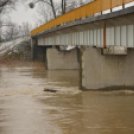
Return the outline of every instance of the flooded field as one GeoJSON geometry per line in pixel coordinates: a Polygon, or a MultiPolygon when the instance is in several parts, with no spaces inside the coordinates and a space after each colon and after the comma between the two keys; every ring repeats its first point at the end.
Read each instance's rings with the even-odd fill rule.
{"type": "Polygon", "coordinates": [[[79,72],[74,70],[70,71],[51,71],[45,70],[44,65],[40,69],[36,66],[30,64],[26,66],[17,66],[13,67],[1,66],[0,69],[0,134],[128,134],[134,134],[134,92],[129,90],[111,91],[94,91],[82,92],[78,90],[79,84],[79,72]],[[55,93],[44,92],[43,89],[54,89],[59,91],[55,93]]]}

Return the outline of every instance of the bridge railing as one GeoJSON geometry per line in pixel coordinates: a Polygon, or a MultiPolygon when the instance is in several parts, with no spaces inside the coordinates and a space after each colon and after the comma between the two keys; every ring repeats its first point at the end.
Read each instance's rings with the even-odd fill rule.
{"type": "Polygon", "coordinates": [[[102,13],[103,11],[110,10],[112,11],[113,8],[121,6],[124,8],[124,5],[134,1],[134,0],[95,0],[90,3],[76,9],[72,11],[58,17],[59,18],[54,19],[43,25],[37,28],[32,31],[31,30],[31,35],[34,35],[49,29],[56,26],[61,25],[65,23],[66,23],[77,20],[77,19],[86,18],[89,16],[94,16],[94,14],[98,13],[102,13]]]}

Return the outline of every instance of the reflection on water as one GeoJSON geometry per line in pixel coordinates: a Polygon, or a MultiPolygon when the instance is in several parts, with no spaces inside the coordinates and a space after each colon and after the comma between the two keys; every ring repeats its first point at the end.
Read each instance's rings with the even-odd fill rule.
{"type": "Polygon", "coordinates": [[[79,74],[78,71],[56,71],[38,70],[31,66],[26,67],[22,67],[17,67],[13,69],[8,69],[4,67],[0,67],[0,134],[124,134],[128,133],[133,134],[134,132],[134,92],[129,90],[113,91],[97,92],[99,91],[81,92],[78,89],[79,74]],[[56,94],[52,93],[44,92],[43,89],[54,89],[59,90],[56,94]]]}
{"type": "Polygon", "coordinates": [[[41,101],[49,106],[51,106],[51,108],[47,109],[53,118],[53,119],[62,129],[64,133],[65,134],[76,134],[78,133],[87,134],[91,133],[96,134],[119,134],[134,133],[134,116],[133,118],[134,110],[134,100],[133,91],[130,95],[126,95],[127,91],[117,91],[117,93],[115,92],[85,92],[81,94],[77,95],[65,95],[61,96],[59,95],[55,95],[55,97],[50,98],[46,100],[41,99],[41,101]]]}

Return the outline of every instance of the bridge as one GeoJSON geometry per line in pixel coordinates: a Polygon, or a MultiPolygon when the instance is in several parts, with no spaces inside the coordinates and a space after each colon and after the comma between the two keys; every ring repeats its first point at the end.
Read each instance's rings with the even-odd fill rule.
{"type": "Polygon", "coordinates": [[[32,45],[32,56],[33,60],[37,60],[42,58],[46,58],[47,64],[48,69],[80,69],[80,88],[85,89],[100,89],[123,88],[134,88],[134,82],[133,80],[134,76],[134,59],[133,61],[134,53],[134,6],[127,7],[127,5],[134,1],[134,0],[95,0],[86,5],[85,5],[63,15],[31,31],[32,45]],[[62,52],[57,50],[61,46],[73,46],[77,48],[69,52],[62,52]],[[117,11],[116,9],[121,9],[117,11]]]}

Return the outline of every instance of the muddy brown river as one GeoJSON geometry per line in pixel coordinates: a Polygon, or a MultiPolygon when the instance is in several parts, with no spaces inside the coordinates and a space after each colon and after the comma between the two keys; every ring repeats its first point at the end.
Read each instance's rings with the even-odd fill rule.
{"type": "Polygon", "coordinates": [[[134,134],[134,92],[129,90],[111,91],[90,91],[82,92],[78,90],[79,84],[79,72],[74,70],[70,71],[49,71],[42,68],[42,69],[37,68],[32,65],[25,66],[19,66],[13,67],[1,66],[0,69],[0,134],[134,134]],[[54,89],[59,91],[55,93],[44,92],[43,89],[54,89]]]}

